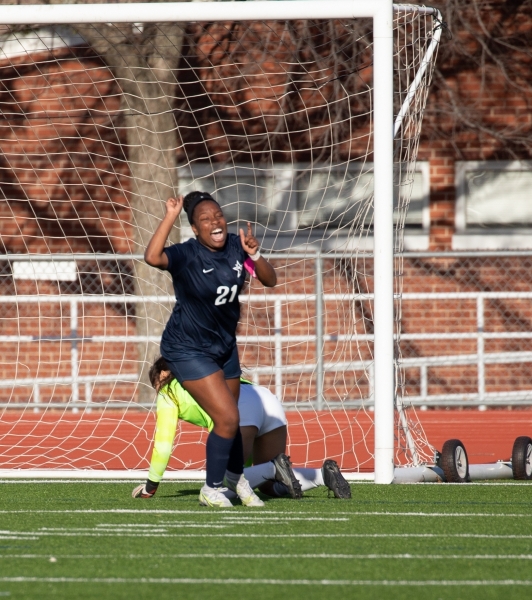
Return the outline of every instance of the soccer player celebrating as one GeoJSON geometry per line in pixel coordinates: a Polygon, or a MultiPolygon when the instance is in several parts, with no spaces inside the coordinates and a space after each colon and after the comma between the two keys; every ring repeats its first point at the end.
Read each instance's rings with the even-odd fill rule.
{"type": "MultiPolygon", "coordinates": [[[[252,488],[258,487],[265,494],[276,497],[288,495],[300,499],[304,491],[324,484],[338,498],[351,498],[351,488],[342,475],[335,461],[326,459],[321,469],[293,468],[285,453],[287,437],[287,421],[281,402],[266,388],[242,380],[239,403],[240,427],[243,439],[244,457],[247,464],[252,457],[254,464],[243,471],[252,488]]],[[[150,368],[150,380],[157,393],[157,420],[155,436],[147,483],[136,487],[131,494],[136,498],[152,498],[163,476],[170,458],[179,419],[212,430],[212,420],[174,378],[164,359],[160,356],[150,368]]],[[[223,493],[229,498],[235,496],[229,489],[223,493]]]]}
{"type": "Polygon", "coordinates": [[[256,276],[264,286],[273,287],[276,283],[275,268],[260,254],[259,245],[248,222],[246,235],[241,228],[239,236],[227,232],[227,225],[222,209],[210,194],[202,192],[192,192],[185,197],[171,198],[166,201],[166,213],[147,246],[144,257],[148,264],[171,273],[176,299],[176,304],[161,338],[161,352],[175,378],[193,397],[212,420],[214,425],[208,437],[206,447],[206,482],[199,495],[200,505],[230,508],[231,503],[223,493],[224,486],[235,492],[245,506],[263,506],[263,502],[255,494],[243,474],[243,449],[239,423],[238,403],[241,373],[236,342],[236,329],[240,315],[239,294],[245,281],[244,263],[248,257],[254,262],[256,276]],[[166,239],[183,208],[196,238],[165,248],[166,239]]]}

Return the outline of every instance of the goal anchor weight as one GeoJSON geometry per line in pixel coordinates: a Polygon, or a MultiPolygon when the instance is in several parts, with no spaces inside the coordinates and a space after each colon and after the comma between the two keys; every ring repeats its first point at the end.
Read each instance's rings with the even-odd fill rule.
{"type": "Polygon", "coordinates": [[[458,439],[447,440],[444,444],[441,452],[437,453],[435,464],[416,467],[399,467],[394,470],[394,478],[393,483],[432,483],[440,482],[463,483],[474,481],[507,479],[526,480],[532,480],[532,438],[525,436],[519,436],[514,442],[511,461],[499,461],[495,463],[469,465],[468,459],[464,444],[458,439]]]}

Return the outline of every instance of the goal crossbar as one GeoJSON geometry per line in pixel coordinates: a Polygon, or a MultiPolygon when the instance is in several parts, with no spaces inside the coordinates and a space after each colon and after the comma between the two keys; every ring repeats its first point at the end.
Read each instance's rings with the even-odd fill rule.
{"type": "Polygon", "coordinates": [[[240,21],[282,19],[325,19],[377,17],[382,15],[386,21],[390,19],[392,9],[398,12],[414,9],[421,13],[434,14],[437,9],[407,5],[394,5],[388,0],[340,0],[330,4],[315,0],[280,0],[275,2],[262,0],[246,3],[224,2],[173,2],[165,3],[99,4],[97,13],[91,4],[32,5],[30,10],[25,6],[0,6],[0,24],[12,25],[17,24],[56,24],[113,22],[120,23],[143,22],[188,22],[208,19],[214,21],[236,20],[240,21]]]}

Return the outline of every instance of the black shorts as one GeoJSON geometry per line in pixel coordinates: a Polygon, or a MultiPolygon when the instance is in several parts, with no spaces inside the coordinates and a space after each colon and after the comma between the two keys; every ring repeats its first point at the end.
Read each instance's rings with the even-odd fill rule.
{"type": "Polygon", "coordinates": [[[172,373],[181,385],[184,381],[197,380],[204,378],[214,373],[219,370],[223,371],[225,379],[236,379],[240,378],[242,372],[240,366],[237,347],[235,345],[230,352],[219,358],[215,358],[205,353],[198,350],[183,353],[182,359],[171,361],[165,359],[172,373]]]}

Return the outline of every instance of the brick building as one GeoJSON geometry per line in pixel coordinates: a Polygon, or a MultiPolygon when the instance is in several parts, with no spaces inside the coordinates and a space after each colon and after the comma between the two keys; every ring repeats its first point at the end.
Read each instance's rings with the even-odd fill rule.
{"type": "MultiPolygon", "coordinates": [[[[18,273],[10,254],[135,253],[135,219],[130,176],[124,149],[127,145],[119,85],[103,61],[72,31],[31,32],[24,39],[24,54],[6,33],[0,57],[1,104],[4,117],[0,123],[0,192],[1,294],[7,300],[1,304],[0,330],[9,358],[1,367],[4,380],[65,378],[69,385],[41,382],[39,393],[62,402],[72,397],[71,381],[74,357],[80,367],[78,397],[123,398],[134,393],[138,358],[135,346],[122,339],[135,333],[135,305],[109,302],[79,304],[75,326],[68,294],[134,294],[134,261],[77,259],[74,270],[47,279],[37,267],[29,265],[31,276],[18,273]],[[57,295],[63,300],[36,308],[30,301],[11,303],[6,298],[57,295]],[[94,389],[89,377],[122,374],[129,383],[102,380],[94,389]],[[37,38],[54,41],[44,49],[37,38]]],[[[403,302],[402,324],[407,390],[411,397],[483,398],[487,394],[532,390],[526,367],[528,337],[481,340],[484,354],[525,353],[515,365],[498,362],[478,367],[479,294],[489,294],[482,299],[483,326],[491,333],[520,334],[531,331],[529,300],[523,297],[495,297],[494,293],[529,292],[531,255],[459,256],[453,251],[530,249],[528,230],[532,224],[527,192],[532,179],[530,89],[530,53],[526,45],[532,24],[529,2],[525,2],[510,16],[503,2],[479,3],[483,27],[471,7],[449,0],[444,6],[454,38],[443,42],[424,122],[414,186],[414,203],[406,224],[402,284],[404,293],[471,293],[471,297],[415,298],[403,302]],[[450,355],[466,357],[449,364],[436,359],[450,355]],[[465,334],[462,339],[439,338],[433,334],[465,334]],[[483,369],[483,389],[480,395],[479,367],[483,369]],[[447,252],[429,257],[428,251],[447,252]]],[[[221,163],[230,155],[234,171],[217,176],[234,177],[239,168],[243,187],[254,185],[266,189],[268,184],[245,166],[262,154],[248,141],[261,136],[276,140],[272,169],[290,191],[306,184],[304,167],[287,172],[284,157],[289,146],[291,165],[304,165],[317,159],[323,125],[323,104],[318,94],[300,92],[291,109],[294,116],[306,111],[311,126],[299,137],[292,135],[299,121],[281,132],[274,106],[283,81],[271,63],[260,64],[262,99],[259,103],[232,89],[241,125],[229,125],[231,108],[223,105],[221,81],[230,81],[234,74],[223,62],[216,66],[223,75],[214,80],[212,61],[223,35],[214,29],[207,35],[190,27],[183,51],[176,116],[182,142],[176,150],[183,187],[193,177],[213,177],[213,169],[205,160],[205,144],[221,163]],[[198,94],[199,79],[205,82],[203,94],[198,94]]],[[[353,353],[360,362],[371,358],[370,346],[355,351],[337,342],[348,322],[361,334],[372,334],[371,310],[361,302],[326,303],[324,362],[334,362],[342,352],[353,353]]],[[[276,329],[276,321],[288,335],[314,335],[315,308],[296,300],[276,318],[274,302],[256,302],[251,315],[246,312],[241,334],[258,336],[276,329]]],[[[322,265],[324,293],[372,292],[372,261],[365,260],[362,273],[346,261],[325,258],[322,265]]],[[[265,238],[275,228],[270,247],[282,251],[297,238],[289,215],[302,211],[296,204],[285,211],[281,224],[270,223],[258,200],[250,201],[242,189],[243,203],[233,220],[248,218],[247,203],[265,238]]],[[[278,259],[281,281],[278,292],[314,294],[316,287],[314,262],[278,259]]],[[[332,390],[328,400],[349,398],[355,388],[363,398],[370,396],[370,384],[364,366],[347,374],[326,373],[324,390],[332,390]]],[[[307,374],[286,372],[283,380],[285,401],[317,396],[313,370],[307,374]]],[[[248,346],[243,360],[253,364],[275,363],[275,341],[248,346]]],[[[315,341],[292,344],[287,363],[298,364],[316,362],[315,341]]],[[[350,141],[336,147],[339,163],[364,144],[365,124],[350,141]]],[[[315,210],[298,234],[307,245],[324,234],[312,224],[319,215],[315,210]]],[[[3,402],[28,400],[28,389],[4,386],[0,391],[3,402]]],[[[275,387],[275,376],[264,374],[261,380],[275,387]]],[[[163,323],[169,310],[161,305],[158,318],[163,323]]],[[[264,32],[256,28],[250,37],[264,37],[264,32]]],[[[330,75],[323,56],[322,77],[330,75]]]]}

